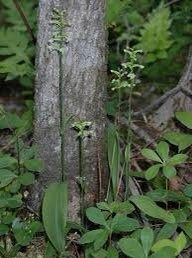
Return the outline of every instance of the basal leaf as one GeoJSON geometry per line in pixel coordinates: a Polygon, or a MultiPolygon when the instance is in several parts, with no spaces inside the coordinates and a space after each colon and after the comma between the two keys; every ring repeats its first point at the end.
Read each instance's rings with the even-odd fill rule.
{"type": "Polygon", "coordinates": [[[58,252],[62,253],[65,249],[65,231],[67,219],[68,196],[67,191],[67,187],[66,183],[52,183],[48,188],[45,193],[42,210],[43,222],[45,229],[46,232],[49,238],[49,239],[58,252]]]}

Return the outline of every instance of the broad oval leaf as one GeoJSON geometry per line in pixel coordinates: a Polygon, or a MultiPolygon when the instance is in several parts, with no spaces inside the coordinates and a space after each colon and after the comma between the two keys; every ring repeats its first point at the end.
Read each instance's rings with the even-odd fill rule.
{"type": "Polygon", "coordinates": [[[103,247],[106,242],[107,242],[109,235],[109,231],[107,229],[103,229],[102,232],[100,232],[97,236],[96,240],[94,242],[94,249],[97,250],[98,250],[103,247]]]}
{"type": "Polygon", "coordinates": [[[0,172],[0,188],[2,188],[6,186],[12,182],[16,177],[17,179],[17,177],[12,171],[5,169],[1,169],[0,172]]]}
{"type": "Polygon", "coordinates": [[[162,161],[155,151],[151,150],[153,149],[143,148],[141,152],[144,157],[150,160],[156,161],[162,163],[162,161]]]}
{"type": "Polygon", "coordinates": [[[157,164],[150,167],[150,168],[146,170],[145,174],[145,178],[148,180],[150,180],[156,177],[158,173],[161,166],[160,164],[157,164]]]}
{"type": "Polygon", "coordinates": [[[176,112],[176,117],[181,123],[187,127],[187,128],[192,129],[192,112],[188,111],[188,112],[186,111],[184,112],[176,112]]]}
{"type": "Polygon", "coordinates": [[[175,219],[173,215],[169,212],[164,210],[164,209],[160,207],[150,198],[146,196],[141,195],[139,196],[132,196],[130,199],[138,208],[146,214],[150,216],[155,218],[160,219],[168,223],[175,223],[175,219]]]}
{"type": "Polygon", "coordinates": [[[94,223],[97,224],[105,226],[107,226],[107,224],[103,214],[99,209],[94,207],[91,207],[86,210],[86,215],[89,220],[94,223]]]}
{"type": "Polygon", "coordinates": [[[166,161],[168,159],[169,155],[169,146],[166,142],[162,141],[161,142],[157,144],[156,150],[159,155],[163,161],[166,161]]]}
{"type": "Polygon", "coordinates": [[[119,254],[116,248],[112,246],[109,246],[108,251],[107,249],[107,254],[106,258],[119,258],[119,254]]]}
{"type": "Polygon", "coordinates": [[[43,222],[44,224],[45,230],[51,242],[58,252],[61,253],[65,250],[65,231],[67,219],[68,196],[67,184],[65,183],[52,183],[48,188],[45,193],[42,209],[43,222]]]}
{"type": "Polygon", "coordinates": [[[191,145],[192,145],[192,135],[188,134],[186,134],[178,132],[168,132],[163,135],[163,136],[167,141],[174,145],[178,146],[179,150],[179,152],[186,149],[187,148],[191,145]]]}
{"type": "Polygon", "coordinates": [[[146,256],[147,257],[149,253],[153,243],[154,239],[154,233],[152,229],[148,227],[146,227],[142,229],[141,234],[141,241],[144,251],[144,252],[146,256]]]}
{"type": "Polygon", "coordinates": [[[85,244],[94,242],[103,231],[103,229],[96,229],[98,230],[93,230],[86,233],[81,237],[80,242],[81,244],[85,244]]]}
{"type": "Polygon", "coordinates": [[[163,248],[157,252],[150,256],[150,258],[164,258],[162,257],[171,258],[175,258],[175,255],[176,249],[172,247],[165,247],[163,248]]]}
{"type": "Polygon", "coordinates": [[[168,160],[167,165],[169,166],[173,166],[178,165],[185,162],[187,160],[188,156],[185,154],[177,154],[175,155],[168,160]]]}
{"type": "Polygon", "coordinates": [[[5,168],[12,166],[12,165],[17,163],[17,160],[14,158],[7,155],[6,155],[0,158],[0,169],[5,168]]]}
{"type": "Polygon", "coordinates": [[[188,184],[188,186],[187,184],[183,190],[184,194],[189,197],[192,197],[192,184],[188,184]]]}
{"type": "Polygon", "coordinates": [[[21,174],[18,178],[19,182],[23,185],[27,186],[34,183],[35,178],[34,174],[27,172],[23,174],[21,174]]]}
{"type": "Polygon", "coordinates": [[[186,237],[182,231],[176,238],[175,241],[175,246],[177,250],[177,255],[179,255],[185,247],[187,243],[187,241],[186,237]]]}
{"type": "Polygon", "coordinates": [[[176,231],[177,230],[177,226],[179,225],[175,224],[170,224],[168,223],[164,225],[160,230],[156,238],[156,241],[160,241],[159,240],[171,238],[176,231]]]}
{"type": "Polygon", "coordinates": [[[171,247],[175,249],[175,253],[176,251],[176,247],[174,241],[173,241],[169,239],[162,239],[155,243],[151,249],[153,252],[157,252],[163,248],[166,247],[171,247]]]}
{"type": "Polygon", "coordinates": [[[163,173],[166,178],[170,179],[174,177],[175,175],[176,177],[177,172],[175,168],[176,167],[170,166],[167,166],[163,167],[163,173]]]}
{"type": "Polygon", "coordinates": [[[126,216],[121,214],[117,214],[113,219],[111,224],[111,228],[113,232],[129,232],[134,231],[134,230],[139,228],[140,227],[139,223],[136,219],[130,218],[126,216]]]}
{"type": "Polygon", "coordinates": [[[119,242],[118,244],[122,252],[128,256],[134,258],[145,258],[144,251],[141,245],[136,239],[130,238],[122,238],[119,242]]]}
{"type": "Polygon", "coordinates": [[[24,165],[28,170],[36,172],[40,172],[43,168],[43,164],[42,160],[38,159],[30,159],[32,160],[28,160],[24,161],[24,165]]]}

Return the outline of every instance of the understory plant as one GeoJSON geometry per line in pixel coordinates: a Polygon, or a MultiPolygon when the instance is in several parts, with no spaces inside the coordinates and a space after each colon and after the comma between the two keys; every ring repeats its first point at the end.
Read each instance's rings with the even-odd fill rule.
{"type": "MultiPolygon", "coordinates": [[[[192,220],[191,211],[192,203],[191,199],[192,195],[192,188],[191,184],[184,185],[176,192],[170,187],[174,180],[178,180],[183,177],[181,170],[189,160],[188,152],[190,148],[191,135],[189,133],[173,132],[168,131],[163,134],[159,143],[156,144],[155,150],[148,148],[141,149],[141,154],[145,159],[146,166],[149,166],[146,170],[139,173],[132,171],[131,162],[132,160],[131,155],[132,149],[131,145],[132,137],[129,131],[125,146],[122,152],[121,143],[121,136],[118,129],[119,125],[117,122],[116,126],[110,125],[108,131],[108,157],[110,173],[107,198],[101,202],[97,203],[95,207],[90,207],[86,208],[84,202],[84,193],[83,168],[81,161],[80,162],[80,180],[76,182],[81,186],[81,225],[74,223],[73,225],[68,221],[67,212],[67,187],[66,183],[56,183],[51,185],[46,192],[43,204],[43,223],[50,242],[48,242],[46,253],[46,257],[50,257],[50,252],[53,256],[60,257],[66,257],[70,254],[69,249],[71,243],[76,246],[76,250],[77,254],[82,252],[86,258],[116,258],[120,257],[143,258],[161,258],[165,256],[167,258],[182,257],[182,252],[192,243],[192,220]],[[138,175],[143,180],[143,184],[147,183],[145,189],[142,193],[132,194],[129,182],[125,180],[127,176],[133,180],[137,180],[138,175]],[[75,232],[75,238],[70,239],[71,231],[75,232]],[[124,190],[121,189],[124,183],[124,190]],[[87,215],[85,220],[84,213],[87,215]]],[[[114,73],[118,78],[113,82],[119,91],[122,84],[129,90],[135,86],[137,80],[136,75],[130,67],[138,69],[143,67],[137,64],[137,51],[128,49],[129,58],[133,61],[127,61],[127,65],[123,65],[123,70],[114,73]]],[[[82,121],[73,123],[73,128],[78,132],[77,136],[79,140],[79,150],[80,160],[82,158],[83,139],[89,135],[90,122],[82,121]]],[[[189,130],[192,129],[191,122],[192,115],[191,112],[177,112],[174,118],[189,130]]],[[[128,120],[131,124],[131,110],[129,110],[128,120]]]]}
{"type": "Polygon", "coordinates": [[[35,145],[29,145],[24,142],[22,138],[25,139],[30,126],[31,115],[28,111],[20,117],[14,113],[5,112],[2,108],[0,118],[0,130],[7,133],[7,145],[5,149],[0,152],[0,234],[1,238],[0,243],[0,253],[1,257],[15,257],[21,248],[29,245],[31,241],[37,233],[42,231],[42,226],[32,213],[28,212],[28,215],[24,220],[23,215],[28,209],[26,205],[26,201],[29,194],[28,187],[34,183],[36,175],[41,171],[43,166],[42,161],[38,158],[38,154],[35,145]]]}

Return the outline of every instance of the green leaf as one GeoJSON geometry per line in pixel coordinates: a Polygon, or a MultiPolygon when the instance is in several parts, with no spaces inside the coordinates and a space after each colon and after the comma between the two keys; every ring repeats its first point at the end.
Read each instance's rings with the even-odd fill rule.
{"type": "Polygon", "coordinates": [[[152,229],[148,227],[146,227],[142,229],[141,234],[141,241],[144,251],[144,252],[146,256],[147,257],[149,253],[153,243],[154,239],[154,233],[152,229]]]}
{"type": "Polygon", "coordinates": [[[171,247],[165,247],[163,248],[157,252],[150,256],[150,258],[164,258],[162,257],[171,258],[175,258],[175,255],[176,249],[171,247]]]}
{"type": "Polygon", "coordinates": [[[157,9],[153,10],[152,14],[150,14],[149,19],[146,23],[144,23],[143,27],[140,31],[139,45],[138,43],[137,46],[138,49],[142,49],[147,56],[149,56],[147,60],[144,61],[149,62],[153,62],[157,59],[167,58],[167,50],[171,45],[172,43],[170,30],[171,22],[170,16],[170,12],[169,8],[163,6],[163,4],[160,4],[160,5],[157,9]]]}
{"type": "Polygon", "coordinates": [[[65,231],[67,219],[68,196],[67,191],[67,187],[66,183],[52,183],[48,188],[45,193],[42,210],[43,222],[45,229],[46,232],[51,242],[58,252],[62,253],[65,249],[65,231]]]}
{"type": "Polygon", "coordinates": [[[116,248],[112,246],[109,246],[108,250],[107,248],[107,254],[106,258],[119,258],[119,254],[116,248]]]}
{"type": "Polygon", "coordinates": [[[7,207],[12,208],[17,208],[19,207],[23,204],[22,199],[22,195],[20,194],[16,194],[18,195],[15,195],[11,197],[6,199],[7,205],[7,207]]]}
{"type": "Polygon", "coordinates": [[[126,3],[131,1],[122,2],[124,1],[118,0],[108,0],[107,3],[107,19],[108,23],[115,22],[118,20],[119,20],[119,15],[120,17],[122,13],[126,4],[128,4],[126,3]]]}
{"type": "Polygon", "coordinates": [[[113,214],[114,213],[119,213],[128,214],[132,213],[135,209],[133,205],[128,201],[120,202],[117,201],[110,203],[110,208],[113,214]]]}
{"type": "Polygon", "coordinates": [[[177,255],[179,255],[185,247],[187,243],[187,240],[183,232],[182,232],[176,237],[175,242],[175,246],[177,250],[177,255]]]}
{"type": "Polygon", "coordinates": [[[176,223],[182,223],[187,221],[187,218],[189,214],[188,215],[189,211],[186,209],[187,210],[183,209],[174,209],[176,210],[172,210],[172,212],[176,220],[176,223]]]}
{"type": "Polygon", "coordinates": [[[150,160],[156,161],[162,163],[162,161],[158,155],[157,156],[156,152],[151,149],[145,148],[141,150],[141,152],[144,157],[150,160]]]}
{"type": "Polygon", "coordinates": [[[8,128],[11,129],[20,128],[18,127],[22,126],[22,121],[18,115],[14,113],[6,113],[5,115],[1,116],[0,121],[0,129],[4,129],[8,128]]]}
{"type": "Polygon", "coordinates": [[[156,202],[163,202],[167,201],[178,202],[183,202],[185,203],[189,201],[189,198],[185,196],[185,195],[180,192],[170,191],[163,189],[158,189],[156,190],[148,191],[146,195],[156,202]]]}
{"type": "Polygon", "coordinates": [[[26,246],[29,244],[36,233],[39,232],[39,231],[41,227],[41,223],[40,223],[36,221],[29,222],[31,221],[22,222],[21,223],[19,219],[16,219],[13,223],[12,228],[14,235],[14,236],[16,240],[19,245],[26,246]]]}
{"type": "Polygon", "coordinates": [[[168,132],[164,134],[163,137],[172,144],[178,146],[179,150],[179,152],[186,149],[187,148],[192,145],[192,135],[188,134],[181,133],[177,132],[168,132]]]}
{"type": "Polygon", "coordinates": [[[184,194],[189,197],[192,198],[192,184],[188,184],[188,186],[187,184],[183,190],[184,194]]]}
{"type": "Polygon", "coordinates": [[[34,174],[27,172],[19,176],[18,181],[19,179],[19,181],[22,185],[26,186],[30,185],[34,183],[35,178],[34,174]]]}
{"type": "Polygon", "coordinates": [[[94,223],[97,224],[105,226],[107,226],[107,223],[102,212],[97,208],[93,207],[91,207],[86,210],[86,215],[89,220],[94,223]]]}
{"type": "Polygon", "coordinates": [[[95,251],[91,253],[92,257],[99,258],[105,258],[107,255],[107,251],[103,249],[99,249],[101,250],[95,251]]]}
{"type": "Polygon", "coordinates": [[[121,154],[119,140],[118,134],[115,127],[111,125],[108,128],[107,134],[108,144],[108,159],[110,171],[110,175],[112,183],[113,195],[116,196],[116,194],[118,187],[119,174],[120,166],[120,152],[121,154]]]}
{"type": "Polygon", "coordinates": [[[9,231],[9,227],[8,226],[4,224],[0,224],[0,236],[2,236],[8,233],[9,231]]]}
{"type": "Polygon", "coordinates": [[[5,168],[12,166],[12,165],[17,163],[17,160],[14,158],[7,155],[5,155],[5,156],[0,158],[0,169],[5,168]]]}
{"type": "Polygon", "coordinates": [[[0,172],[0,188],[2,188],[8,185],[16,178],[18,177],[14,174],[14,173],[9,170],[3,169],[1,169],[0,172]]]}
{"type": "Polygon", "coordinates": [[[164,162],[165,161],[168,159],[169,155],[169,146],[166,142],[162,141],[157,145],[156,150],[158,154],[164,162]]]}
{"type": "Polygon", "coordinates": [[[114,232],[129,232],[133,231],[138,228],[140,227],[139,223],[136,219],[130,218],[124,215],[120,214],[116,214],[114,218],[112,220],[111,226],[111,230],[114,232]]]}
{"type": "Polygon", "coordinates": [[[141,195],[139,196],[132,196],[130,199],[138,208],[146,214],[150,216],[155,218],[160,219],[168,223],[175,223],[175,219],[173,215],[173,214],[169,213],[171,212],[166,211],[160,207],[156,205],[156,204],[153,200],[146,196],[141,195]]]}
{"type": "Polygon", "coordinates": [[[56,256],[56,250],[55,249],[49,241],[48,241],[46,245],[45,253],[45,257],[43,258],[52,258],[56,256]]]}
{"type": "Polygon", "coordinates": [[[178,225],[176,224],[170,224],[168,223],[164,225],[160,230],[156,238],[156,241],[160,241],[159,240],[171,238],[174,234],[176,232],[177,228],[178,225]]]}
{"type": "Polygon", "coordinates": [[[150,180],[157,176],[158,173],[160,168],[162,165],[158,164],[151,166],[150,168],[146,170],[145,174],[145,178],[148,180],[150,180]]]}
{"type": "Polygon", "coordinates": [[[38,159],[30,159],[32,160],[28,160],[24,161],[24,165],[28,170],[36,172],[40,172],[43,168],[43,164],[42,160],[38,159]]]}
{"type": "Polygon", "coordinates": [[[94,242],[103,231],[103,229],[96,229],[98,230],[93,230],[86,233],[81,237],[80,242],[81,244],[85,244],[94,242]]]}
{"type": "Polygon", "coordinates": [[[173,166],[178,165],[183,163],[187,160],[188,156],[184,154],[177,154],[175,155],[171,158],[168,160],[167,165],[169,166],[173,166]]]}
{"type": "Polygon", "coordinates": [[[192,112],[187,111],[189,112],[184,111],[186,112],[176,112],[176,116],[177,120],[179,120],[182,124],[186,126],[187,128],[192,129],[192,112]]]}
{"type": "Polygon", "coordinates": [[[192,239],[192,221],[187,221],[189,222],[182,223],[178,226],[187,234],[190,239],[192,239]]]}
{"type": "Polygon", "coordinates": [[[162,239],[155,243],[151,249],[153,252],[157,252],[163,248],[166,247],[171,247],[175,249],[176,252],[176,247],[174,242],[172,240],[168,239],[162,239]]]}
{"type": "Polygon", "coordinates": [[[176,177],[177,172],[175,168],[176,167],[170,166],[166,166],[164,167],[163,168],[163,174],[164,174],[166,178],[170,179],[174,177],[175,175],[176,177]]]}
{"type": "Polygon", "coordinates": [[[109,235],[109,231],[105,229],[101,229],[103,230],[97,235],[97,237],[94,242],[94,248],[96,251],[103,247],[106,242],[107,242],[109,235]]]}
{"type": "Polygon", "coordinates": [[[145,258],[144,251],[142,247],[139,242],[135,239],[131,238],[122,238],[119,242],[118,244],[122,252],[128,256],[134,258],[145,258]]]}

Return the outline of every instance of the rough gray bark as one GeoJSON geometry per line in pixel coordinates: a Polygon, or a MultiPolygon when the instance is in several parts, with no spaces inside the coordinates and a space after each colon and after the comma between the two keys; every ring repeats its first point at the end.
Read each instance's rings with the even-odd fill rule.
{"type": "Polygon", "coordinates": [[[76,181],[78,175],[79,167],[78,142],[76,138],[77,134],[71,127],[72,122],[68,124],[65,134],[65,153],[60,154],[59,115],[59,58],[56,52],[50,53],[47,49],[52,30],[50,23],[52,9],[56,7],[61,10],[65,10],[69,25],[67,32],[68,43],[65,47],[65,57],[63,58],[64,76],[63,81],[65,114],[68,116],[73,116],[75,121],[81,119],[92,122],[92,129],[93,133],[92,137],[84,141],[84,152],[83,163],[84,173],[87,180],[87,188],[86,201],[93,203],[97,198],[99,173],[104,178],[106,174],[104,143],[104,134],[106,119],[104,111],[104,104],[106,88],[106,36],[104,20],[105,12],[105,0],[40,0],[39,5],[39,23],[36,66],[37,70],[36,83],[35,104],[36,102],[35,139],[39,149],[40,156],[44,162],[45,167],[43,172],[39,176],[38,181],[33,189],[30,201],[33,208],[36,210],[39,206],[43,191],[50,182],[61,180],[61,176],[60,155],[64,155],[69,183],[70,199],[70,215],[72,219],[76,219],[79,209],[79,188],[76,181]],[[98,163],[100,168],[98,173],[98,163]]]}

